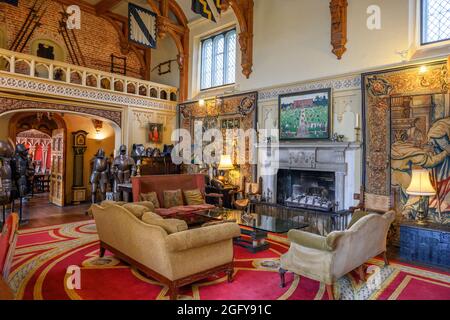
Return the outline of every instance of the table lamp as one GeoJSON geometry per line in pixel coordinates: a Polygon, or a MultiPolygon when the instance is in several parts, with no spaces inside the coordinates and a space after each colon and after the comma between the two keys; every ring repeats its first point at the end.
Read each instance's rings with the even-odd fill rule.
{"type": "Polygon", "coordinates": [[[425,205],[425,201],[428,201],[428,197],[436,195],[436,191],[432,185],[430,179],[429,172],[424,169],[416,169],[412,171],[412,177],[410,185],[406,191],[408,195],[416,196],[420,196],[419,205],[417,210],[417,214],[418,224],[425,225],[428,212],[428,205],[425,205]]]}
{"type": "Polygon", "coordinates": [[[222,155],[220,161],[218,168],[220,175],[217,179],[224,183],[225,183],[225,180],[224,173],[227,171],[234,169],[234,166],[232,162],[231,155],[222,155]]]}

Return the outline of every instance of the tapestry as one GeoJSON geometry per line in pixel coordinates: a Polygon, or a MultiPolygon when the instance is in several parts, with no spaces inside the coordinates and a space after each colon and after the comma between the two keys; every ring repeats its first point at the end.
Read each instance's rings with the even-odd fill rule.
{"type": "MultiPolygon", "coordinates": [[[[449,224],[450,210],[450,116],[449,75],[447,69],[447,60],[423,65],[372,73],[363,75],[365,126],[365,156],[364,179],[365,193],[381,196],[385,196],[391,201],[390,206],[401,214],[398,220],[414,220],[419,202],[419,197],[407,195],[406,190],[411,182],[411,173],[413,169],[427,169],[430,174],[430,179],[437,194],[429,198],[429,221],[441,224],[449,224]]],[[[399,221],[393,224],[398,225],[399,221]]]]}
{"type": "MultiPolygon", "coordinates": [[[[210,129],[220,129],[224,137],[224,150],[228,155],[230,153],[235,164],[239,156],[239,149],[236,144],[237,138],[233,142],[232,150],[227,150],[225,139],[226,129],[241,129],[245,131],[252,129],[256,129],[257,117],[257,107],[258,93],[256,92],[242,94],[205,100],[205,104],[201,106],[199,102],[192,102],[179,105],[179,119],[178,128],[188,130],[192,138],[196,135],[194,125],[196,121],[201,121],[202,125],[201,129],[203,133],[210,129]]],[[[236,170],[232,170],[229,174],[233,184],[238,185],[241,176],[245,175],[251,180],[256,179],[256,166],[247,163],[236,166],[236,170]]],[[[245,150],[247,159],[250,152],[250,145],[247,140],[245,150]]]]}

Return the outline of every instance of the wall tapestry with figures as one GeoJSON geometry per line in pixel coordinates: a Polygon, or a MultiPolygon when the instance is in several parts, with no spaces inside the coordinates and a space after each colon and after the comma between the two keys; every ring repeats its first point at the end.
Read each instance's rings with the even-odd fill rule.
{"type": "Polygon", "coordinates": [[[403,219],[414,220],[419,198],[410,196],[405,192],[411,181],[411,169],[427,169],[437,194],[429,199],[429,221],[441,224],[449,224],[450,212],[450,107],[448,61],[440,61],[431,63],[372,73],[363,75],[365,126],[365,164],[364,180],[365,192],[389,203],[398,214],[392,241],[398,240],[398,225],[403,219]]]}
{"type": "MultiPolygon", "coordinates": [[[[204,105],[200,105],[198,101],[179,105],[179,120],[178,127],[189,131],[192,137],[200,132],[194,132],[195,128],[194,123],[201,120],[202,124],[201,129],[203,133],[210,129],[220,129],[225,140],[225,134],[227,129],[241,129],[245,131],[249,129],[256,129],[257,115],[257,107],[258,93],[256,92],[242,94],[222,97],[210,99],[206,99],[204,105]]],[[[255,166],[248,164],[236,166],[234,170],[230,171],[229,178],[233,184],[238,185],[242,175],[250,179],[256,179],[256,171],[255,166]]],[[[224,140],[224,152],[232,155],[232,160],[237,164],[239,155],[239,147],[237,147],[238,137],[234,137],[231,145],[232,150],[227,150],[225,141],[224,140]]],[[[206,170],[207,166],[192,166],[185,168],[190,172],[195,172],[199,170],[206,170]]],[[[250,147],[247,139],[246,146],[246,160],[250,151],[250,147]]],[[[203,147],[209,143],[204,142],[203,147]]]]}

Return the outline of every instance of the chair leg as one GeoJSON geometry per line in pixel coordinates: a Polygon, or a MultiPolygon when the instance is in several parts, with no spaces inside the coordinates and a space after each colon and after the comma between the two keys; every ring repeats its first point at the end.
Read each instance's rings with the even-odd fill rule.
{"type": "Polygon", "coordinates": [[[285,279],[285,275],[287,271],[288,270],[286,270],[282,268],[280,268],[279,271],[280,278],[281,282],[280,283],[280,287],[283,288],[286,286],[285,279]]]}
{"type": "Polygon", "coordinates": [[[100,258],[103,258],[105,254],[106,249],[102,247],[100,247],[100,253],[99,254],[100,258]]]}
{"type": "Polygon", "coordinates": [[[170,285],[169,289],[170,293],[170,300],[175,301],[173,300],[177,300],[178,296],[178,288],[175,286],[174,285],[170,285]]]}
{"type": "Polygon", "coordinates": [[[384,251],[383,253],[383,257],[385,265],[386,266],[390,265],[389,264],[389,261],[387,257],[387,251],[384,251]]]}
{"type": "Polygon", "coordinates": [[[234,270],[232,269],[230,269],[226,271],[227,276],[227,280],[229,284],[230,283],[233,282],[233,278],[234,270]]]}
{"type": "Polygon", "coordinates": [[[326,289],[328,296],[329,300],[335,300],[334,293],[334,288],[333,284],[329,285],[330,284],[326,284],[326,289]]]}

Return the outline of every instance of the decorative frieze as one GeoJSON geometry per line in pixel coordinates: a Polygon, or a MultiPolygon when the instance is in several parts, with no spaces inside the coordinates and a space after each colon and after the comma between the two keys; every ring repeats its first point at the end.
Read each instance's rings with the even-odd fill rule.
{"type": "Polygon", "coordinates": [[[301,83],[282,87],[270,88],[259,91],[259,101],[277,99],[279,95],[298,92],[304,91],[315,90],[320,89],[331,88],[335,91],[354,90],[361,90],[361,75],[351,75],[344,77],[301,83]]]}

